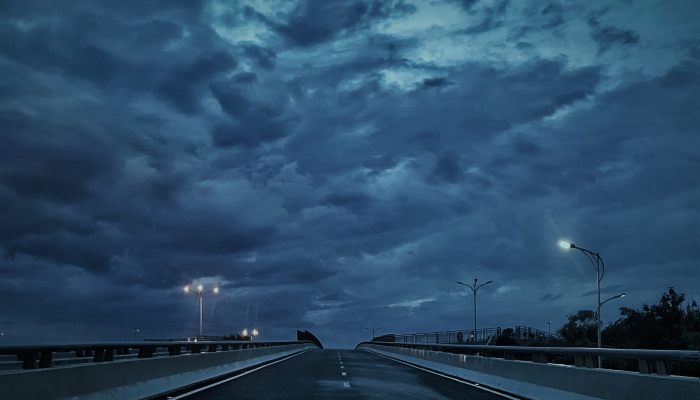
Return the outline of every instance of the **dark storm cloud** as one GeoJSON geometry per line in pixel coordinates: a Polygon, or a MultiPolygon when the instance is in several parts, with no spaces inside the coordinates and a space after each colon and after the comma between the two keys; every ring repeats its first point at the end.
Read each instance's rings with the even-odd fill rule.
{"type": "Polygon", "coordinates": [[[437,77],[435,78],[428,78],[423,80],[423,86],[426,88],[436,88],[445,87],[450,85],[454,83],[450,81],[445,78],[441,77],[437,77]]]}
{"type": "MultiPolygon", "coordinates": [[[[503,25],[503,17],[509,4],[509,0],[503,0],[498,3],[488,6],[482,8],[478,14],[481,18],[481,21],[477,24],[461,30],[458,32],[469,35],[474,35],[484,33],[490,31],[503,25]]],[[[461,3],[464,8],[469,11],[476,3],[476,1],[462,1],[461,3]]]]}
{"type": "Polygon", "coordinates": [[[0,178],[5,186],[14,191],[17,195],[35,199],[64,202],[79,202],[92,196],[90,184],[96,179],[112,173],[113,169],[119,165],[119,161],[108,152],[103,141],[75,128],[67,131],[62,127],[48,125],[39,119],[14,111],[0,112],[0,123],[6,136],[0,151],[0,178]],[[94,151],[86,151],[86,147],[92,147],[94,151]]]}
{"type": "Polygon", "coordinates": [[[617,27],[603,24],[600,19],[606,14],[608,10],[603,10],[601,11],[595,12],[588,18],[588,25],[591,27],[592,31],[591,35],[598,45],[599,51],[601,53],[608,51],[614,46],[626,46],[638,44],[640,40],[640,35],[632,30],[621,29],[617,27]]]}
{"type": "Polygon", "coordinates": [[[199,111],[199,102],[201,98],[201,91],[203,84],[214,78],[219,74],[235,69],[237,63],[229,53],[218,52],[213,54],[203,56],[191,64],[177,66],[173,71],[167,74],[166,78],[157,85],[157,92],[160,97],[174,106],[180,111],[187,114],[191,114],[199,111]]]}
{"type": "Polygon", "coordinates": [[[447,182],[454,183],[460,181],[463,177],[463,169],[460,164],[458,156],[453,152],[446,152],[437,159],[433,173],[436,176],[447,182]]]}
{"type": "Polygon", "coordinates": [[[245,10],[247,15],[258,18],[270,26],[279,34],[297,46],[312,46],[330,40],[343,33],[366,27],[374,22],[394,17],[400,17],[414,11],[416,7],[401,0],[384,1],[364,0],[345,1],[341,0],[325,1],[321,3],[303,0],[299,2],[283,21],[278,21],[260,13],[248,5],[245,10]]]}
{"type": "MultiPolygon", "coordinates": [[[[96,46],[85,43],[73,48],[67,48],[58,45],[58,41],[50,41],[51,36],[55,33],[46,28],[36,28],[25,31],[3,23],[0,27],[0,50],[4,55],[17,61],[39,69],[50,70],[55,68],[72,75],[99,83],[105,83],[112,79],[116,71],[121,67],[121,63],[110,53],[96,46]]],[[[67,32],[58,32],[65,40],[69,39],[67,32]]]]}
{"type": "Polygon", "coordinates": [[[340,192],[336,193],[332,193],[328,195],[322,200],[321,204],[328,204],[337,207],[341,207],[347,209],[356,214],[362,213],[366,211],[370,208],[372,202],[374,201],[371,196],[363,193],[345,193],[340,192]]]}
{"type": "Polygon", "coordinates": [[[246,57],[250,59],[258,66],[264,69],[271,69],[274,67],[276,60],[276,54],[271,50],[257,45],[251,44],[247,44],[243,46],[243,53],[246,57]]]}

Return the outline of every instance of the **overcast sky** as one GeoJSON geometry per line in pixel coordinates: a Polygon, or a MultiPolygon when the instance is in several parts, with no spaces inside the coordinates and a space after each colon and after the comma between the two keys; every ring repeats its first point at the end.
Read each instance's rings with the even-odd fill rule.
{"type": "Polygon", "coordinates": [[[581,252],[559,250],[557,240],[562,237],[601,253],[607,264],[602,296],[628,292],[626,299],[605,304],[604,320],[614,321],[618,307],[654,303],[669,285],[700,301],[700,8],[695,0],[681,1],[344,1],[17,1],[1,0],[0,5],[0,326],[3,343],[126,340],[139,328],[145,337],[183,337],[197,333],[197,298],[183,294],[184,284],[219,285],[222,293],[205,299],[205,334],[225,334],[256,326],[264,339],[294,339],[295,329],[309,329],[327,345],[349,347],[368,337],[367,326],[395,333],[461,329],[472,327],[471,293],[455,281],[494,280],[479,293],[479,326],[526,325],[546,330],[550,318],[554,330],[579,309],[595,307],[595,272],[581,252]]]}

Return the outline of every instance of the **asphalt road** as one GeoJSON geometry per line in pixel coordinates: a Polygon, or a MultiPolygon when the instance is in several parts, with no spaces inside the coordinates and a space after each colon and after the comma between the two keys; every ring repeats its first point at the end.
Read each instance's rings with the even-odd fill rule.
{"type": "Polygon", "coordinates": [[[311,350],[295,357],[261,369],[198,393],[185,397],[185,399],[229,400],[253,399],[257,400],[268,399],[422,399],[504,400],[504,397],[449,379],[436,375],[360,350],[311,350]]]}

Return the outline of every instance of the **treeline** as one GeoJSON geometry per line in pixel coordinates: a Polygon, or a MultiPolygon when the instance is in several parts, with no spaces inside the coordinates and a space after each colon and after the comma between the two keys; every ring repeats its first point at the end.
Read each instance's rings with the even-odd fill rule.
{"type": "MultiPolygon", "coordinates": [[[[700,350],[700,309],[695,301],[685,304],[685,294],[677,292],[674,288],[669,288],[661,297],[657,305],[643,305],[641,309],[636,309],[624,307],[620,308],[621,318],[606,327],[602,332],[602,339],[603,347],[648,349],[679,349],[700,350]]],[[[567,321],[558,332],[570,346],[594,346],[597,342],[597,335],[594,310],[580,310],[575,314],[569,315],[567,321]]]]}

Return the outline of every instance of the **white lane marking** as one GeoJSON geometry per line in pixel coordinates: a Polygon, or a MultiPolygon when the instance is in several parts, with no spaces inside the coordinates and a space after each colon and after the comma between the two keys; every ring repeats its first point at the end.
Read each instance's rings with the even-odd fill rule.
{"type": "Polygon", "coordinates": [[[473,387],[477,389],[483,390],[510,400],[521,400],[521,398],[513,397],[498,391],[493,390],[483,386],[477,383],[473,383],[452,377],[452,376],[444,374],[431,370],[400,360],[389,357],[382,354],[371,352],[371,353],[388,359],[435,375],[457,382],[473,387]]]}
{"type": "Polygon", "coordinates": [[[351,387],[349,382],[344,382],[343,385],[345,388],[349,388],[351,387]]]}
{"type": "Polygon", "coordinates": [[[342,372],[342,376],[346,376],[348,374],[346,372],[342,372]]]}
{"type": "Polygon", "coordinates": [[[344,369],[344,366],[340,366],[341,369],[344,369]]]}
{"type": "Polygon", "coordinates": [[[169,400],[175,400],[182,399],[186,397],[214,387],[231,381],[237,379],[246,375],[267,367],[287,360],[305,353],[310,350],[307,349],[298,353],[294,354],[267,364],[257,367],[253,369],[232,377],[226,379],[221,381],[217,382],[211,384],[174,397],[168,397],[169,400]]]}

